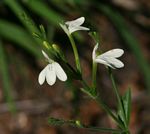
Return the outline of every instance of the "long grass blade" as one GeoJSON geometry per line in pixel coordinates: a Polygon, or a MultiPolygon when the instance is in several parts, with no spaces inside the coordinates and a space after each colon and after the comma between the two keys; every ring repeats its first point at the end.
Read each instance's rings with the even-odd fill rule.
{"type": "Polygon", "coordinates": [[[15,114],[16,112],[16,108],[13,97],[12,92],[13,87],[10,79],[9,71],[8,66],[9,66],[7,62],[6,53],[5,53],[3,45],[1,41],[0,42],[0,66],[1,64],[0,69],[2,79],[2,83],[3,87],[4,96],[8,105],[9,109],[12,114],[15,114]]]}
{"type": "Polygon", "coordinates": [[[0,20],[0,36],[2,36],[2,37],[10,40],[16,43],[19,47],[23,48],[28,51],[35,56],[40,57],[39,51],[38,50],[38,46],[37,48],[36,44],[32,38],[25,30],[20,27],[16,25],[11,23],[4,20],[0,20]]]}
{"type": "Polygon", "coordinates": [[[57,25],[64,20],[62,16],[56,12],[46,5],[47,4],[40,0],[31,0],[33,1],[28,1],[24,3],[27,4],[31,9],[32,10],[36,13],[41,16],[47,20],[55,26],[59,26],[57,25]]]}
{"type": "Polygon", "coordinates": [[[9,6],[12,11],[13,11],[17,18],[18,17],[22,23],[28,30],[32,35],[33,31],[35,33],[39,33],[39,31],[31,17],[27,13],[23,7],[16,1],[18,0],[4,0],[4,3],[9,6]]]}

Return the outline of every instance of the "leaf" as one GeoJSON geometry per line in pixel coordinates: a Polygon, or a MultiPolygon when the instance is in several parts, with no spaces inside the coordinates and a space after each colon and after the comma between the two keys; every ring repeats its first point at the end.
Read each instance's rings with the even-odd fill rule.
{"type": "Polygon", "coordinates": [[[131,109],[131,89],[129,88],[123,97],[123,103],[126,117],[126,122],[129,126],[130,117],[131,109]]]}
{"type": "Polygon", "coordinates": [[[18,18],[18,20],[19,18],[22,23],[28,30],[32,35],[33,31],[35,33],[39,33],[39,31],[34,22],[29,15],[26,14],[28,13],[26,13],[24,8],[19,4],[20,3],[15,0],[4,0],[4,2],[9,8],[10,6],[10,8],[18,18]]]}
{"type": "Polygon", "coordinates": [[[14,114],[16,113],[16,107],[14,101],[14,99],[12,93],[12,88],[13,90],[12,84],[10,78],[10,76],[8,66],[9,66],[6,59],[6,54],[4,50],[4,48],[2,42],[0,42],[0,63],[1,67],[0,65],[0,70],[2,78],[3,90],[6,101],[8,103],[8,107],[11,113],[14,114]]]}
{"type": "Polygon", "coordinates": [[[8,40],[10,40],[16,43],[18,44],[16,45],[20,45],[18,46],[26,50],[32,54],[37,57],[41,57],[41,53],[40,55],[39,50],[35,42],[31,36],[22,28],[14,24],[7,21],[3,20],[0,19],[0,36],[7,39],[8,40]]]}
{"type": "Polygon", "coordinates": [[[51,23],[56,26],[58,26],[58,25],[62,20],[63,22],[63,17],[58,13],[48,7],[47,4],[40,0],[31,0],[24,3],[26,4],[26,5],[30,7],[31,11],[32,10],[39,15],[47,20],[51,23]]]}
{"type": "Polygon", "coordinates": [[[125,114],[125,118],[127,119],[124,120],[122,111],[121,111],[119,106],[118,108],[118,117],[120,120],[128,125],[129,125],[130,118],[131,106],[131,90],[130,89],[128,90],[127,91],[124,96],[121,97],[122,105],[123,103],[123,107],[125,114]]]}

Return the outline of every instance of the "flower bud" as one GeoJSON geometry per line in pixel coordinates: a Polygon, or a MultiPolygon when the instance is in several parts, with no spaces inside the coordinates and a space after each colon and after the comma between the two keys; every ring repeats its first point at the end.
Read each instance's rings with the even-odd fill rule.
{"type": "Polygon", "coordinates": [[[43,41],[44,48],[45,46],[48,50],[49,49],[52,47],[50,45],[47,41],[43,41]]]}
{"type": "Polygon", "coordinates": [[[64,58],[64,54],[60,47],[58,45],[54,44],[52,44],[53,49],[63,58],[64,58]]]}

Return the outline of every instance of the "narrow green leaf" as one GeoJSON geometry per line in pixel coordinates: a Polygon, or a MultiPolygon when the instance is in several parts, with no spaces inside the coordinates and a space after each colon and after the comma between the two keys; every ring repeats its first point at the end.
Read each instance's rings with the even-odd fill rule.
{"type": "Polygon", "coordinates": [[[122,100],[123,107],[125,114],[126,120],[124,120],[122,111],[121,111],[119,106],[118,108],[118,118],[124,122],[126,121],[126,124],[129,125],[130,118],[131,106],[131,90],[130,89],[128,90],[127,91],[124,95],[124,96],[121,97],[121,102],[122,100]]]}
{"type": "Polygon", "coordinates": [[[13,87],[10,79],[9,71],[8,66],[9,66],[7,62],[6,55],[6,53],[5,53],[3,45],[1,41],[0,42],[0,66],[1,64],[0,69],[2,79],[3,89],[3,90],[5,97],[7,103],[10,111],[13,115],[14,114],[16,113],[16,108],[13,97],[12,92],[13,87]]]}
{"type": "Polygon", "coordinates": [[[131,89],[127,90],[127,91],[123,97],[123,102],[125,111],[127,124],[129,124],[130,119],[131,107],[131,89]]]}
{"type": "Polygon", "coordinates": [[[39,33],[39,31],[35,24],[29,15],[28,16],[25,10],[19,3],[17,0],[4,0],[4,3],[9,6],[14,13],[15,13],[16,17],[18,17],[22,23],[28,30],[32,35],[33,31],[35,33],[39,33]]]}
{"type": "Polygon", "coordinates": [[[29,6],[31,10],[32,10],[36,13],[44,18],[54,25],[57,26],[58,26],[59,23],[63,21],[63,17],[59,14],[46,5],[46,3],[40,0],[32,0],[24,2],[25,4],[29,6]]]}
{"type": "Polygon", "coordinates": [[[4,20],[0,20],[0,33],[1,37],[8,39],[16,43],[17,43],[18,46],[23,48],[24,49],[28,51],[32,54],[37,57],[41,57],[41,54],[39,54],[39,50],[36,44],[33,39],[25,30],[18,26],[12,23],[8,22],[4,20]]]}

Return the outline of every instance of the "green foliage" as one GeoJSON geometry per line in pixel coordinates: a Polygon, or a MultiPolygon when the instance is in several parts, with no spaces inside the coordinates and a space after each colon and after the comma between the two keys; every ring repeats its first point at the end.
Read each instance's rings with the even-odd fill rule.
{"type": "MultiPolygon", "coordinates": [[[[0,34],[2,41],[3,39],[8,40],[12,42],[14,48],[16,44],[20,48],[24,50],[37,58],[37,59],[41,57],[40,49],[42,44],[43,47],[47,45],[53,54],[57,59],[61,58],[61,60],[66,64],[64,65],[67,69],[68,73],[73,79],[82,81],[83,86],[82,91],[92,98],[98,102],[118,124],[120,128],[127,127],[129,124],[130,119],[131,103],[131,93],[130,88],[123,97],[119,96],[114,80],[112,79],[115,91],[118,96],[117,96],[119,103],[118,112],[118,116],[110,111],[110,110],[101,100],[97,99],[99,97],[97,92],[87,85],[83,80],[81,74],[81,68],[79,62],[78,65],[77,70],[72,67],[66,60],[64,55],[59,55],[62,51],[58,48],[54,47],[48,42],[52,42],[55,30],[58,26],[60,22],[64,21],[64,15],[60,11],[64,11],[68,16],[70,8],[66,8],[66,3],[74,7],[78,5],[84,7],[88,3],[92,5],[97,4],[98,9],[103,14],[108,17],[116,28],[120,37],[124,40],[126,45],[131,49],[136,58],[140,68],[143,73],[148,89],[150,89],[150,71],[149,66],[146,60],[143,56],[139,43],[127,26],[124,17],[116,10],[115,10],[106,4],[103,4],[100,2],[97,3],[96,0],[92,2],[88,2],[79,0],[74,0],[70,1],[68,0],[64,1],[58,0],[56,1],[54,0],[48,3],[52,4],[57,3],[62,3],[62,5],[55,5],[58,9],[57,11],[47,5],[45,1],[39,0],[28,0],[21,2],[14,0],[4,0],[4,4],[10,8],[14,15],[13,17],[19,19],[20,22],[14,24],[14,22],[10,22],[5,19],[0,19],[0,34]],[[41,19],[48,25],[49,25],[45,31],[43,24],[42,26],[41,24],[39,29],[36,25],[40,25],[35,23],[31,16],[33,10],[33,15],[37,15],[41,19]],[[39,39],[31,37],[34,33],[39,39]],[[48,31],[50,31],[48,36],[46,36],[48,31]],[[27,13],[26,7],[29,9],[27,13]],[[42,40],[42,42],[39,41],[42,40]]],[[[8,54],[4,51],[5,49],[4,41],[0,43],[0,62],[1,66],[0,69],[2,76],[5,95],[7,101],[11,112],[13,113],[16,111],[12,93],[13,85],[12,85],[8,67],[9,65],[6,58],[8,54]]],[[[68,124],[72,126],[86,128],[93,130],[108,132],[120,132],[120,130],[117,130],[92,127],[83,125],[80,121],[76,121],[68,120],[70,121],[65,121],[61,119],[50,118],[49,123],[53,125],[61,125],[68,124]]],[[[91,34],[95,41],[99,42],[98,36],[95,32],[91,33],[91,34]]],[[[96,72],[93,72],[93,86],[96,90],[96,78],[95,76],[96,72]]],[[[83,14],[82,10],[78,13],[84,15],[89,13],[85,12],[83,14]]],[[[94,66],[93,68],[98,68],[94,66]]]]}
{"type": "Polygon", "coordinates": [[[5,52],[4,47],[1,41],[0,42],[0,63],[1,67],[0,65],[0,70],[3,82],[2,80],[3,88],[3,90],[6,101],[11,113],[14,114],[16,113],[16,108],[13,97],[12,93],[13,91],[12,92],[13,87],[11,81],[11,79],[9,75],[9,71],[8,67],[9,65],[7,61],[6,53],[5,52]]]}
{"type": "Polygon", "coordinates": [[[90,131],[104,132],[117,133],[123,133],[123,131],[118,129],[119,130],[115,129],[105,128],[98,127],[88,126],[83,124],[78,120],[67,120],[55,118],[50,117],[48,120],[48,123],[51,125],[57,126],[68,125],[74,127],[86,129],[90,131]]]}

